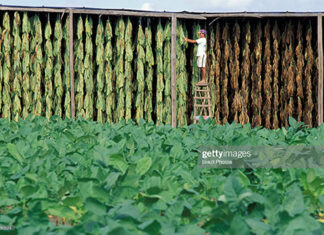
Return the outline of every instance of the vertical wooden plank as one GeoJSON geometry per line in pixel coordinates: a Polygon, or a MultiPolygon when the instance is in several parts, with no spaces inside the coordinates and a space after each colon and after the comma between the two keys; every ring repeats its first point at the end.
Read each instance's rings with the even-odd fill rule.
{"type": "Polygon", "coordinates": [[[75,116],[75,98],[74,79],[74,58],[73,43],[74,45],[73,36],[73,11],[71,7],[69,10],[69,44],[70,60],[70,76],[71,92],[71,109],[72,117],[74,120],[75,116]]]}
{"type": "Polygon", "coordinates": [[[176,110],[177,112],[176,105],[176,29],[177,19],[175,15],[173,13],[171,21],[171,90],[172,110],[172,127],[175,128],[176,126],[177,121],[176,118],[177,115],[176,110]]]}
{"type": "Polygon", "coordinates": [[[322,19],[323,15],[319,14],[317,18],[317,24],[318,48],[318,80],[317,95],[318,99],[317,106],[318,104],[317,124],[320,125],[323,123],[323,26],[322,19]]]}

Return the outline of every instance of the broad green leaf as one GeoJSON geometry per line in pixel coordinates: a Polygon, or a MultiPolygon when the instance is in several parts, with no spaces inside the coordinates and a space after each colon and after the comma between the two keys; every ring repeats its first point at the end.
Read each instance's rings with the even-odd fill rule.
{"type": "Polygon", "coordinates": [[[249,203],[253,203],[256,202],[254,203],[264,204],[265,200],[264,197],[259,194],[255,193],[252,193],[249,197],[248,199],[249,203]]]}
{"type": "Polygon", "coordinates": [[[23,197],[26,198],[27,198],[34,194],[37,190],[36,188],[30,185],[27,185],[25,186],[20,189],[20,193],[22,193],[23,197]]]}
{"type": "Polygon", "coordinates": [[[242,202],[241,202],[243,199],[252,195],[251,192],[248,191],[244,189],[238,178],[232,175],[227,178],[224,185],[224,193],[226,202],[229,203],[230,208],[233,212],[242,208],[242,202]]]}
{"type": "Polygon", "coordinates": [[[259,235],[270,235],[274,233],[271,230],[271,226],[263,222],[252,219],[247,219],[245,220],[248,225],[251,229],[251,233],[252,232],[259,235]]]}
{"type": "Polygon", "coordinates": [[[161,177],[155,176],[151,176],[153,177],[149,177],[145,178],[144,183],[144,189],[150,194],[154,194],[158,193],[161,189],[161,177]]]}
{"type": "Polygon", "coordinates": [[[46,211],[50,208],[55,208],[57,205],[57,201],[52,199],[41,199],[40,204],[41,202],[41,207],[42,211],[46,211]]]}
{"type": "Polygon", "coordinates": [[[319,196],[319,198],[318,198],[321,206],[323,211],[324,209],[324,196],[319,196]]]}
{"type": "Polygon", "coordinates": [[[14,199],[6,198],[7,199],[3,199],[1,200],[0,198],[0,207],[5,206],[7,206],[19,204],[19,201],[18,201],[14,199]]]}
{"type": "Polygon", "coordinates": [[[238,174],[238,176],[240,181],[242,184],[243,185],[246,187],[250,185],[250,181],[246,174],[245,174],[241,171],[239,169],[238,174]]]}
{"type": "Polygon", "coordinates": [[[132,235],[133,233],[129,231],[121,225],[119,226],[121,227],[117,227],[110,230],[109,228],[109,233],[106,234],[111,234],[126,235],[132,235]]]}
{"type": "Polygon", "coordinates": [[[87,198],[85,202],[85,205],[88,210],[89,211],[97,215],[102,215],[106,214],[106,209],[105,205],[99,202],[99,201],[94,198],[87,198]]]}
{"type": "Polygon", "coordinates": [[[14,144],[8,143],[7,145],[8,151],[12,157],[18,161],[20,165],[22,165],[24,160],[23,159],[23,158],[18,151],[16,146],[14,144]]]}
{"type": "Polygon", "coordinates": [[[132,205],[124,205],[119,209],[117,210],[115,215],[115,219],[121,219],[130,217],[131,218],[135,220],[139,220],[140,218],[140,212],[138,208],[136,206],[132,205]]]}
{"type": "Polygon", "coordinates": [[[163,211],[167,209],[167,205],[165,201],[166,200],[158,200],[157,202],[153,204],[152,208],[158,210],[163,211]]]}
{"type": "Polygon", "coordinates": [[[107,190],[110,190],[116,183],[118,179],[121,174],[118,172],[111,172],[107,177],[104,182],[105,182],[105,186],[107,190]]]}
{"type": "Polygon", "coordinates": [[[183,226],[181,226],[178,230],[178,232],[183,234],[190,235],[204,235],[206,231],[197,225],[191,224],[183,226]]]}
{"type": "Polygon", "coordinates": [[[226,201],[230,202],[234,202],[238,200],[241,194],[243,194],[245,191],[242,185],[239,181],[235,176],[229,176],[226,181],[224,187],[224,192],[226,199],[226,201]]]}
{"type": "Polygon", "coordinates": [[[34,182],[32,183],[36,183],[38,181],[37,176],[37,174],[33,173],[26,173],[25,175],[25,179],[26,178],[30,180],[34,182]]]}
{"type": "Polygon", "coordinates": [[[39,233],[40,228],[35,226],[36,225],[31,225],[29,226],[21,227],[19,230],[19,234],[32,234],[39,233]]]}
{"type": "Polygon", "coordinates": [[[280,213],[282,206],[283,206],[281,202],[281,195],[276,191],[278,190],[267,190],[264,194],[266,199],[265,202],[264,206],[265,206],[264,214],[271,224],[273,224],[277,223],[280,219],[278,215],[278,213],[280,213]]]}
{"type": "Polygon", "coordinates": [[[58,205],[56,206],[48,209],[48,213],[51,215],[56,216],[63,218],[63,217],[66,218],[75,218],[75,214],[73,210],[71,208],[63,206],[58,205]]]}
{"type": "Polygon", "coordinates": [[[182,146],[179,142],[175,142],[174,144],[173,142],[173,147],[171,148],[170,155],[172,159],[173,157],[173,161],[174,163],[175,159],[177,159],[181,157],[184,157],[185,155],[183,151],[183,147],[182,146]]]}
{"type": "Polygon", "coordinates": [[[230,228],[228,233],[226,234],[242,234],[246,235],[250,234],[250,230],[244,219],[240,215],[236,215],[231,222],[230,228]]]}
{"type": "Polygon", "coordinates": [[[190,183],[191,185],[195,185],[196,184],[196,180],[194,179],[193,175],[188,172],[188,170],[186,170],[181,167],[178,168],[178,169],[174,171],[174,174],[181,177],[184,181],[190,183]]]}
{"type": "Polygon", "coordinates": [[[176,227],[171,223],[161,222],[161,235],[164,235],[175,234],[176,227]]]}
{"type": "Polygon", "coordinates": [[[101,201],[101,202],[108,201],[109,197],[109,195],[107,191],[103,188],[99,186],[94,186],[93,189],[93,194],[92,196],[97,199],[101,201]]]}
{"type": "Polygon", "coordinates": [[[140,175],[141,176],[145,174],[150,168],[152,164],[152,159],[149,157],[144,157],[137,161],[136,169],[136,173],[140,175]]]}
{"type": "Polygon", "coordinates": [[[159,222],[154,219],[149,219],[151,220],[148,220],[139,225],[138,224],[138,228],[145,231],[146,232],[150,234],[160,234],[161,226],[159,222]]]}
{"type": "Polygon", "coordinates": [[[81,196],[75,196],[73,197],[68,197],[63,200],[63,205],[68,206],[81,207],[83,203],[80,197],[81,196]]]}
{"type": "Polygon", "coordinates": [[[109,165],[111,165],[115,168],[121,171],[123,175],[125,174],[128,167],[128,165],[126,161],[125,160],[122,155],[114,154],[116,155],[110,155],[109,158],[109,165]]]}
{"type": "Polygon", "coordinates": [[[22,212],[22,208],[18,207],[16,207],[14,208],[9,210],[7,214],[7,215],[12,216],[17,216],[18,215],[19,216],[22,212]]]}
{"type": "Polygon", "coordinates": [[[0,227],[1,225],[5,226],[9,226],[12,225],[12,224],[14,221],[15,220],[5,215],[1,215],[0,213],[0,227]]]}
{"type": "Polygon", "coordinates": [[[289,124],[292,128],[296,128],[298,126],[297,122],[294,118],[290,117],[289,118],[289,124]]]}
{"type": "Polygon", "coordinates": [[[312,231],[320,230],[321,229],[321,225],[313,218],[306,213],[304,213],[302,214],[297,216],[291,220],[289,221],[288,225],[285,230],[283,234],[294,234],[299,231],[304,231],[305,234],[311,234],[312,231]]]}
{"type": "Polygon", "coordinates": [[[94,180],[90,179],[80,179],[78,183],[78,185],[80,189],[80,195],[83,201],[87,199],[85,198],[92,197],[94,195],[93,190],[93,188],[96,183],[94,180]]]}
{"type": "Polygon", "coordinates": [[[179,200],[175,202],[171,205],[170,205],[166,211],[165,216],[166,216],[170,219],[174,218],[174,219],[179,217],[182,213],[184,209],[184,203],[181,201],[179,200]]]}
{"type": "Polygon", "coordinates": [[[301,214],[305,209],[303,196],[301,191],[297,184],[293,184],[288,190],[285,197],[283,201],[284,208],[289,214],[292,217],[296,215],[301,214]]]}

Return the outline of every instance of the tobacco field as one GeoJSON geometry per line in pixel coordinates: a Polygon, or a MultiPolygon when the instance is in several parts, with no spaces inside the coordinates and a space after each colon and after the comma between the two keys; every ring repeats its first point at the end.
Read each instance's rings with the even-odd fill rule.
{"type": "Polygon", "coordinates": [[[0,226],[13,226],[16,234],[155,234],[176,235],[234,234],[324,234],[324,172],[323,168],[309,169],[216,169],[198,168],[197,160],[198,156],[197,148],[202,145],[250,145],[254,146],[317,145],[324,145],[324,125],[314,128],[306,128],[291,118],[289,128],[270,130],[259,128],[252,128],[249,123],[243,127],[239,124],[216,125],[211,120],[200,124],[176,128],[166,125],[157,126],[153,123],[140,120],[138,124],[132,121],[111,125],[107,123],[103,124],[80,118],[73,120],[56,117],[47,118],[30,116],[25,120],[21,119],[17,122],[11,122],[7,119],[0,119],[0,226]]]}

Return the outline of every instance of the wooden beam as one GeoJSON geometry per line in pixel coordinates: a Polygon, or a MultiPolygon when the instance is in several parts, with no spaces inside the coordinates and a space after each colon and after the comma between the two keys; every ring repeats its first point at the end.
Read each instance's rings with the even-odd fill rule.
{"type": "Polygon", "coordinates": [[[74,9],[74,13],[83,14],[88,14],[109,15],[121,15],[128,16],[149,17],[161,17],[170,18],[174,15],[178,18],[191,19],[195,19],[206,20],[206,17],[199,15],[201,14],[194,13],[196,14],[180,13],[160,12],[139,11],[126,10],[122,10],[102,9],[74,9]]]}
{"type": "MultiPolygon", "coordinates": [[[[205,20],[206,18],[217,17],[255,17],[259,18],[268,17],[317,17],[319,13],[317,12],[254,12],[244,12],[222,13],[217,13],[195,12],[164,12],[142,11],[126,9],[116,9],[78,8],[73,8],[74,13],[83,14],[122,15],[132,16],[153,17],[164,17],[171,18],[174,14],[177,18],[190,19],[198,19],[205,20]]],[[[0,11],[21,11],[42,12],[57,13],[61,13],[67,10],[67,8],[55,7],[35,7],[13,6],[4,6],[0,5],[0,11]]]]}
{"type": "Polygon", "coordinates": [[[306,13],[300,12],[284,12],[264,13],[259,13],[247,12],[244,12],[240,13],[201,13],[200,15],[204,17],[209,18],[214,17],[212,18],[219,17],[229,18],[232,17],[248,17],[255,18],[274,17],[317,17],[319,13],[305,12],[306,13]]]}
{"type": "Polygon", "coordinates": [[[137,16],[146,17],[144,16],[151,17],[171,17],[170,14],[161,12],[162,13],[156,12],[143,12],[137,11],[123,10],[119,10],[101,9],[74,9],[74,13],[77,14],[90,14],[105,15],[132,16],[137,16]]]}
{"type": "Polygon", "coordinates": [[[174,15],[177,17],[175,18],[190,19],[205,20],[207,20],[207,17],[203,16],[200,14],[194,14],[182,13],[178,13],[174,15]]]}
{"type": "Polygon", "coordinates": [[[76,118],[75,117],[75,100],[74,77],[74,54],[73,47],[74,43],[73,38],[73,11],[71,7],[69,10],[69,44],[70,62],[70,84],[71,92],[70,90],[71,100],[71,109],[72,119],[76,118]]]}
{"type": "MultiPolygon", "coordinates": [[[[76,14],[85,14],[108,15],[123,15],[127,16],[150,17],[160,17],[171,18],[175,13],[177,18],[190,19],[195,19],[206,20],[206,17],[200,15],[200,13],[178,12],[179,13],[165,12],[161,12],[155,11],[157,12],[130,10],[125,9],[120,10],[114,9],[102,9],[80,8],[72,8],[75,15],[76,14]]],[[[40,12],[57,13],[61,13],[69,9],[65,8],[43,7],[32,7],[10,6],[0,6],[0,11],[21,11],[40,12]]]]}
{"type": "Polygon", "coordinates": [[[172,105],[171,109],[172,113],[172,126],[174,129],[177,125],[177,109],[176,98],[177,94],[176,87],[176,39],[176,32],[177,22],[177,18],[174,14],[171,19],[171,95],[172,105]]]}
{"type": "Polygon", "coordinates": [[[67,8],[59,8],[41,7],[29,7],[11,6],[1,6],[0,4],[0,11],[16,11],[33,12],[38,12],[55,13],[61,13],[67,10],[65,9],[67,8]]]}
{"type": "Polygon", "coordinates": [[[323,122],[323,22],[323,18],[322,14],[319,14],[317,18],[317,30],[318,56],[318,77],[317,96],[318,100],[317,103],[318,107],[317,108],[318,112],[317,117],[317,125],[321,125],[323,122]]]}

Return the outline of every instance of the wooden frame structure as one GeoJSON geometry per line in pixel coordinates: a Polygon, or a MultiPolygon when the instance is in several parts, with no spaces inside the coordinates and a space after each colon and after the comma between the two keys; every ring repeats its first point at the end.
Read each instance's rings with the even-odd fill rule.
{"type": "Polygon", "coordinates": [[[318,49],[318,85],[317,89],[318,107],[318,115],[317,117],[318,123],[316,124],[321,125],[323,122],[323,14],[319,14],[317,17],[317,33],[318,39],[317,37],[318,49]]]}
{"type": "Polygon", "coordinates": [[[317,31],[318,65],[317,96],[318,100],[317,105],[318,114],[317,115],[318,125],[322,124],[324,112],[323,107],[324,98],[323,93],[324,66],[323,53],[323,20],[324,12],[276,12],[260,13],[252,12],[230,13],[208,13],[186,12],[160,12],[144,11],[121,9],[114,9],[68,8],[40,7],[1,6],[0,7],[0,11],[20,11],[29,12],[52,13],[62,13],[62,17],[65,13],[69,14],[70,30],[70,54],[71,98],[71,105],[72,117],[75,118],[74,68],[73,59],[73,15],[76,14],[112,15],[134,16],[143,17],[150,17],[167,18],[171,19],[171,81],[172,119],[172,127],[176,127],[177,116],[176,111],[176,29],[177,19],[190,19],[201,20],[225,18],[269,18],[302,17],[317,18],[317,31]]]}

